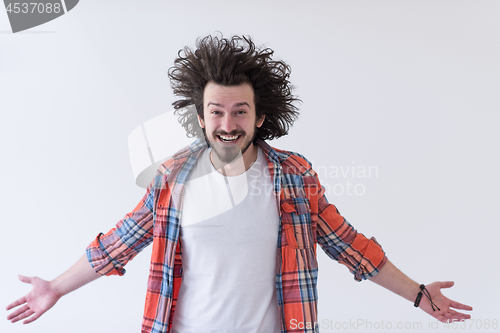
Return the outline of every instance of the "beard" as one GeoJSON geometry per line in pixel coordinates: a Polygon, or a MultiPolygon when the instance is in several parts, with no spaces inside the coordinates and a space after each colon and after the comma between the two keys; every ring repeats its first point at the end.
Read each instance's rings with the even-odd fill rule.
{"type": "Polygon", "coordinates": [[[257,135],[258,128],[256,126],[254,130],[253,136],[248,142],[244,143],[243,149],[236,143],[230,146],[226,146],[222,147],[215,142],[217,135],[227,135],[234,136],[238,135],[242,136],[239,139],[246,137],[246,132],[242,131],[234,131],[230,133],[224,132],[213,132],[213,140],[209,139],[206,133],[206,129],[202,128],[205,140],[215,153],[219,160],[224,163],[228,164],[232,162],[243,155],[254,141],[257,135]]]}

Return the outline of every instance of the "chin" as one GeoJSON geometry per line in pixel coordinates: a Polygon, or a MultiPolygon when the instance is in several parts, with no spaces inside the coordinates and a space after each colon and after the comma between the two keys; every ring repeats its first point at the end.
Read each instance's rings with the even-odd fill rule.
{"type": "Polygon", "coordinates": [[[216,149],[212,144],[212,148],[215,152],[220,160],[225,163],[229,163],[233,161],[239,157],[242,156],[241,153],[240,147],[238,146],[229,149],[227,148],[220,149],[220,146],[216,149]]]}

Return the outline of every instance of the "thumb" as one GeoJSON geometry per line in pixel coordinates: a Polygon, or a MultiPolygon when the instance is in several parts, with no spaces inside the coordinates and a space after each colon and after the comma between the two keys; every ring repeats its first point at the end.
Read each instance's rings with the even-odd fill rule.
{"type": "Polygon", "coordinates": [[[22,275],[18,275],[19,280],[24,283],[30,283],[31,285],[32,281],[32,277],[27,277],[22,275]]]}
{"type": "Polygon", "coordinates": [[[454,284],[454,282],[452,281],[447,281],[445,282],[441,282],[440,287],[443,288],[449,288],[453,286],[454,284]]]}

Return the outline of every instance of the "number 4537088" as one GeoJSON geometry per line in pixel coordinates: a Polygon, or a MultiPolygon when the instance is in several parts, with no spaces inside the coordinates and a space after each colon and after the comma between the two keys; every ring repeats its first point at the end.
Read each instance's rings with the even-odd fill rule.
{"type": "Polygon", "coordinates": [[[5,10],[9,13],[45,13],[60,13],[62,9],[60,2],[54,3],[9,3],[5,10]]]}
{"type": "Polygon", "coordinates": [[[469,319],[467,320],[463,319],[459,321],[455,319],[449,320],[444,324],[444,327],[454,329],[498,329],[498,320],[496,319],[491,320],[487,319],[481,320],[483,319],[469,319]]]}

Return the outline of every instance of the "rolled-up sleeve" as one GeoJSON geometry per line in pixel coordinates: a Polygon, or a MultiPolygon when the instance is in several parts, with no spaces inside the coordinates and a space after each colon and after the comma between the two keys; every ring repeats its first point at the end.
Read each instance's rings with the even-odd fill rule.
{"type": "Polygon", "coordinates": [[[96,272],[102,275],[123,275],[125,272],[124,266],[131,260],[143,249],[152,242],[153,234],[153,212],[155,197],[155,180],[160,176],[156,176],[152,183],[148,187],[146,193],[136,207],[121,220],[106,234],[100,233],[88,247],[86,251],[88,260],[96,272]]]}
{"type": "Polygon", "coordinates": [[[329,203],[324,195],[324,190],[322,187],[318,202],[317,241],[328,256],[333,259],[347,266],[354,275],[354,279],[359,281],[371,278],[378,273],[387,260],[385,253],[374,237],[368,239],[362,233],[358,233],[354,227],[342,216],[334,205],[329,203]]]}

